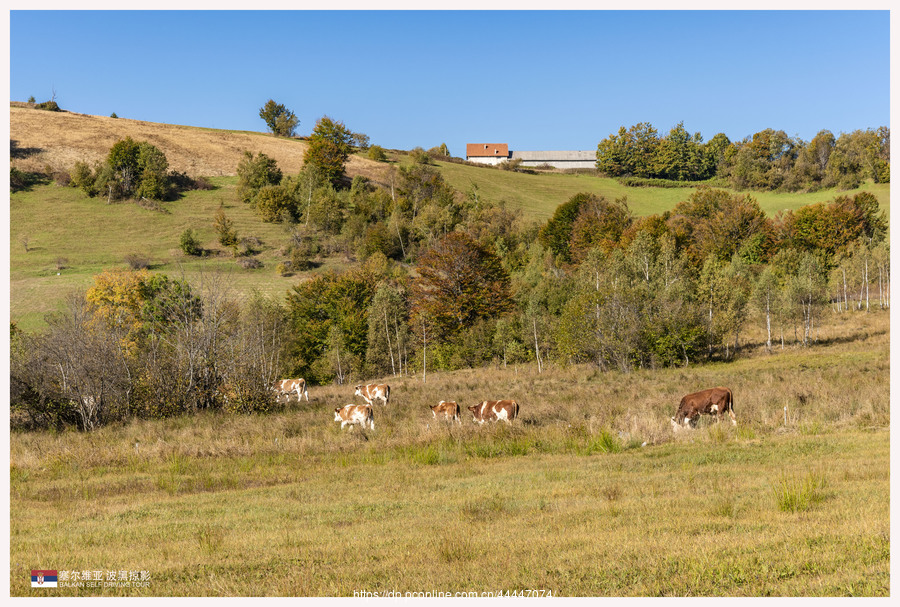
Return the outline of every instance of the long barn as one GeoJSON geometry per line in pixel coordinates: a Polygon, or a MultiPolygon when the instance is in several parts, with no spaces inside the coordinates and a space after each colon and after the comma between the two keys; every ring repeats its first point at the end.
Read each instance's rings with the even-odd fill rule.
{"type": "Polygon", "coordinates": [[[468,143],[466,147],[466,161],[495,165],[502,162],[517,159],[521,161],[520,166],[527,167],[550,166],[560,169],[589,168],[596,168],[596,151],[510,151],[507,143],[468,143]]]}

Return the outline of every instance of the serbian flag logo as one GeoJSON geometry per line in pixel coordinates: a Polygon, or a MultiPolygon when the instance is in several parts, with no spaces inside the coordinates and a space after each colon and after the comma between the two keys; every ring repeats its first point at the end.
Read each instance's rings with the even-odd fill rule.
{"type": "Polygon", "coordinates": [[[57,570],[31,570],[31,586],[35,588],[58,587],[58,574],[57,570]]]}

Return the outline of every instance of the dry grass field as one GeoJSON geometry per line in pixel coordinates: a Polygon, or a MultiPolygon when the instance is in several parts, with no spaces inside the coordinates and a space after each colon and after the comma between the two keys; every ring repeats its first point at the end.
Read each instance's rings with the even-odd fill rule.
{"type": "Polygon", "coordinates": [[[86,433],[12,433],[10,459],[10,587],[12,596],[352,596],[356,592],[552,592],[553,596],[887,596],[889,592],[889,318],[886,312],[826,315],[817,346],[764,353],[756,335],[736,362],[675,369],[601,373],[590,367],[551,368],[539,375],[533,367],[490,368],[431,375],[384,379],[394,386],[388,407],[377,406],[375,431],[339,430],[333,408],[354,401],[352,386],[312,387],[309,402],[292,403],[279,413],[251,416],[208,414],[155,421],[137,420],[86,433]],[[704,420],[699,429],[673,435],[668,422],[682,393],[715,384],[733,388],[738,427],[704,420]],[[434,423],[427,405],[453,398],[465,406],[486,397],[518,399],[521,417],[511,425],[473,426],[469,413],[460,425],[434,423]],[[147,572],[147,586],[119,587],[85,583],[50,591],[30,588],[29,569],[55,569],[66,572],[147,572]]]}
{"type": "MultiPolygon", "coordinates": [[[[282,138],[258,132],[233,131],[154,123],[124,118],[113,118],[68,112],[52,112],[12,106],[10,110],[10,137],[19,151],[12,159],[12,166],[27,171],[44,171],[47,166],[54,170],[70,170],[78,160],[92,164],[105,158],[113,144],[126,137],[152,143],[165,153],[171,170],[207,177],[234,175],[244,151],[261,152],[275,159],[286,176],[301,171],[306,143],[298,138],[282,138]]],[[[380,181],[384,165],[356,156],[350,156],[346,170],[350,176],[361,175],[380,181]]]]}

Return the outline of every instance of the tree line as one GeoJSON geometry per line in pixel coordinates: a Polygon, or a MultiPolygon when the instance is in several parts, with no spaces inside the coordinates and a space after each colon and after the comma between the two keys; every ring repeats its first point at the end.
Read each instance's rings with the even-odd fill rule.
{"type": "MultiPolygon", "coordinates": [[[[663,136],[647,121],[617,131],[598,143],[596,168],[609,176],[669,180],[679,182],[717,179],[722,185],[740,190],[753,189],[763,190],[814,191],[825,188],[854,189],[869,178],[876,183],[890,183],[890,128],[884,127],[843,133],[836,137],[829,130],[822,130],[809,142],[787,135],[783,130],[765,129],[739,141],[732,141],[721,132],[705,143],[700,133],[689,134],[681,121],[663,136]]],[[[631,180],[633,184],[641,184],[640,180],[631,180]]]]}

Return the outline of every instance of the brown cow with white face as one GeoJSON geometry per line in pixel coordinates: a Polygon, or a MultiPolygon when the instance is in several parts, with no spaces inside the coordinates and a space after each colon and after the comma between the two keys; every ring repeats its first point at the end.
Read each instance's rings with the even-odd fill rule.
{"type": "Polygon", "coordinates": [[[496,421],[501,420],[509,423],[518,416],[519,406],[517,402],[513,400],[488,400],[466,408],[473,414],[473,421],[482,424],[486,421],[496,421]]]}
{"type": "Polygon", "coordinates": [[[341,422],[341,429],[350,424],[352,430],[353,425],[361,425],[364,430],[367,426],[374,431],[374,417],[372,405],[359,405],[350,404],[335,409],[335,422],[341,422]]]}
{"type": "Polygon", "coordinates": [[[682,428],[695,428],[701,414],[715,415],[718,422],[726,412],[730,415],[732,424],[737,425],[733,408],[733,396],[730,389],[723,387],[717,387],[686,395],[682,399],[675,415],[671,420],[673,431],[677,431],[682,428]]]}
{"type": "Polygon", "coordinates": [[[355,395],[360,396],[370,405],[372,405],[374,400],[381,400],[386,406],[390,397],[390,386],[386,384],[368,384],[366,385],[360,385],[355,387],[355,395]]]}
{"type": "Polygon", "coordinates": [[[300,377],[299,379],[284,379],[277,381],[273,389],[281,396],[288,396],[293,392],[297,393],[298,402],[305,396],[306,401],[309,401],[306,380],[300,377]]]}
{"type": "Polygon", "coordinates": [[[448,421],[455,421],[460,424],[460,406],[454,401],[445,401],[441,400],[436,406],[429,406],[435,419],[444,419],[448,421]]]}

